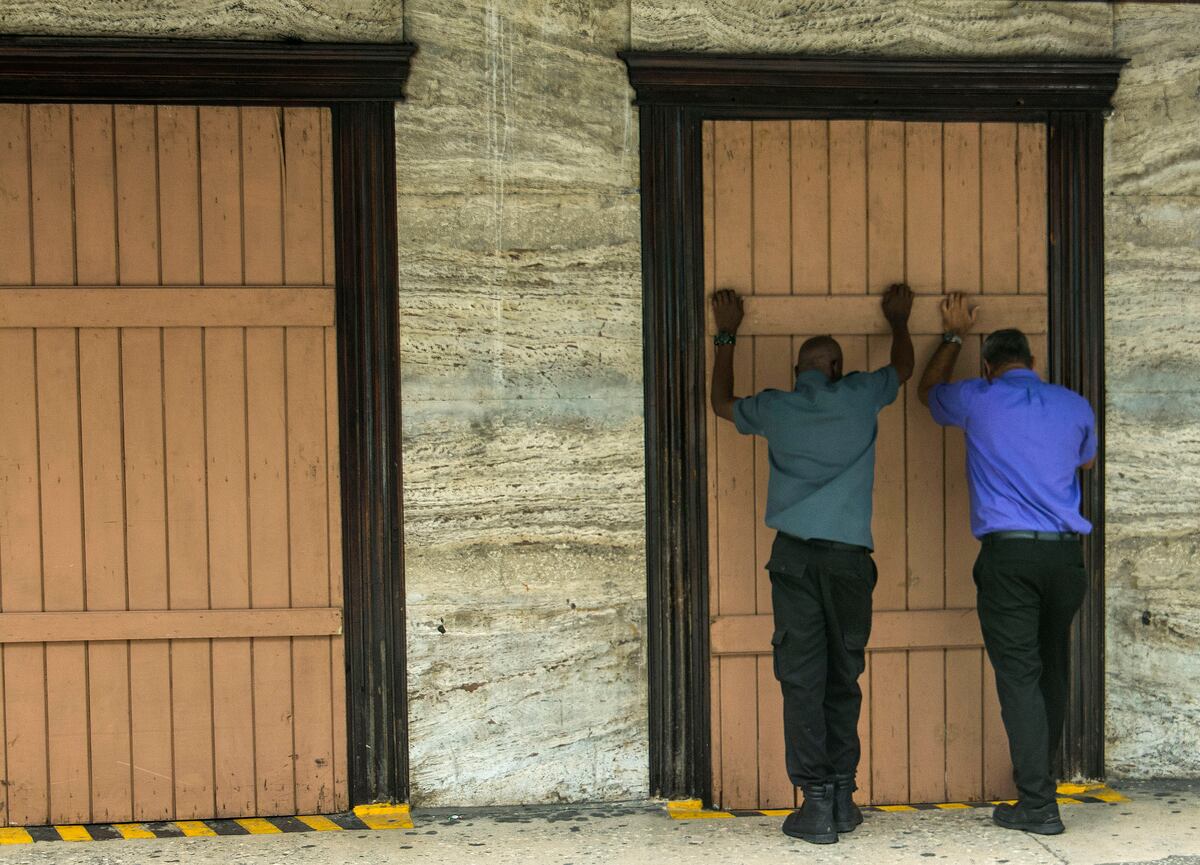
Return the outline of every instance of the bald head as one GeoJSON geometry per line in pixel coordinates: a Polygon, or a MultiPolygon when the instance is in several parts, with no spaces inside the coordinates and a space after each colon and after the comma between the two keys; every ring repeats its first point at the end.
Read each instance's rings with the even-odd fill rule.
{"type": "Polygon", "coordinates": [[[798,353],[795,372],[797,376],[805,371],[814,370],[820,371],[831,381],[838,381],[842,376],[843,357],[841,347],[835,339],[827,335],[812,337],[803,343],[798,353]]]}

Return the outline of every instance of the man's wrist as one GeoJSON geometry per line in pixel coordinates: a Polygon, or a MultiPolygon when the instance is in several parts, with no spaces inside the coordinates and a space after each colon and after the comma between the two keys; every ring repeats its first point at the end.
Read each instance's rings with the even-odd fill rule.
{"type": "Polygon", "coordinates": [[[714,345],[718,346],[725,345],[735,345],[737,333],[736,329],[730,330],[720,328],[714,337],[714,345]]]}

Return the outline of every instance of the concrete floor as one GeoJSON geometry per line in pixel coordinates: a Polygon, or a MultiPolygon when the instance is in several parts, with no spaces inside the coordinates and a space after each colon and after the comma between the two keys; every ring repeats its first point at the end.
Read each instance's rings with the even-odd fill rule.
{"type": "Polygon", "coordinates": [[[111,865],[186,863],[190,865],[332,865],[336,863],[388,863],[520,865],[694,865],[712,863],[779,865],[781,861],[875,865],[945,861],[957,865],[1112,865],[1130,863],[1200,865],[1200,781],[1115,785],[1132,800],[1128,803],[1072,805],[1062,809],[1068,832],[1054,838],[1040,838],[993,827],[988,810],[868,814],[866,824],[837,845],[817,847],[787,838],[779,832],[780,818],[754,817],[674,822],[653,804],[415,812],[415,830],[329,832],[266,836],[93,842],[78,844],[58,842],[0,849],[0,862],[111,865]]]}

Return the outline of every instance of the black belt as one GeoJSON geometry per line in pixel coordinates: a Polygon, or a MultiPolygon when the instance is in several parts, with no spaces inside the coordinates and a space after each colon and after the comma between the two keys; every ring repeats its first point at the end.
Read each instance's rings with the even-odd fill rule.
{"type": "Polygon", "coordinates": [[[1001,531],[989,533],[984,536],[983,540],[995,540],[1018,539],[1045,541],[1078,541],[1081,537],[1080,533],[1074,532],[1028,531],[1021,531],[1001,531]]]}
{"type": "Polygon", "coordinates": [[[863,552],[870,552],[869,547],[822,539],[797,539],[804,543],[818,547],[829,549],[842,551],[863,552]]]}

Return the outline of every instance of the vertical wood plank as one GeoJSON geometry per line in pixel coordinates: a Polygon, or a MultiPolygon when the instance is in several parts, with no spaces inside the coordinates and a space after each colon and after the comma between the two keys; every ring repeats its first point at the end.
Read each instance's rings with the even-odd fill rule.
{"type": "Polygon", "coordinates": [[[0,188],[4,194],[0,195],[0,259],[6,263],[0,270],[0,284],[27,285],[32,283],[31,210],[30,194],[28,106],[17,104],[0,104],[0,188]]]}
{"type": "MultiPolygon", "coordinates": [[[[42,587],[45,609],[57,611],[84,609],[84,593],[78,372],[75,330],[67,329],[40,329],[36,337],[38,425],[42,518],[42,587]]],[[[50,817],[57,822],[88,822],[90,818],[88,707],[85,648],[82,643],[67,642],[46,646],[46,702],[50,817]]],[[[38,154],[31,164],[34,278],[38,284],[70,284],[76,281],[72,199],[70,108],[65,105],[35,105],[30,107],[30,152],[38,154]]]]}
{"type": "Polygon", "coordinates": [[[905,803],[910,802],[908,781],[909,755],[908,706],[908,673],[905,652],[878,652],[873,655],[871,690],[872,791],[873,801],[878,804],[905,803]]]}
{"type": "MultiPolygon", "coordinates": [[[[287,441],[292,603],[302,607],[318,607],[330,604],[329,579],[328,514],[325,424],[325,355],[322,329],[294,327],[286,329],[287,385],[287,441]]],[[[295,637],[293,643],[295,690],[305,698],[296,702],[295,711],[297,807],[306,812],[328,811],[333,807],[332,746],[332,686],[327,638],[295,637]]]]}
{"type": "MultiPolygon", "coordinates": [[[[980,545],[972,534],[970,524],[970,498],[966,466],[966,447],[963,430],[956,428],[947,428],[944,433],[945,441],[945,561],[946,607],[953,609],[974,608],[976,593],[972,575],[973,567],[980,545]]],[[[957,364],[956,379],[977,378],[980,374],[980,358],[981,336],[966,336],[957,364]]]]}
{"type": "Polygon", "coordinates": [[[752,123],[753,152],[752,171],[754,292],[760,294],[790,294],[792,265],[791,228],[790,128],[787,121],[757,121],[752,123]]]}
{"type": "MultiPolygon", "coordinates": [[[[249,505],[249,545],[252,606],[280,608],[292,605],[289,579],[286,402],[284,328],[248,328],[246,332],[247,446],[249,505]]],[[[283,117],[281,108],[241,108],[243,201],[245,216],[245,277],[248,284],[282,284],[284,273],[284,165],[290,173],[283,149],[283,117]]],[[[291,640],[287,638],[259,638],[252,640],[255,782],[258,814],[295,814],[295,750],[291,640]]]]}
{"type": "Polygon", "coordinates": [[[867,250],[866,121],[839,120],[829,122],[830,224],[830,286],[832,294],[864,294],[867,290],[867,250]]]}
{"type": "MultiPolygon", "coordinates": [[[[771,609],[771,589],[769,575],[765,569],[776,533],[764,523],[767,499],[770,462],[768,443],[764,437],[753,437],[755,467],[755,548],[756,609],[760,613],[769,613],[771,609]]],[[[748,391],[756,393],[766,389],[790,390],[792,386],[794,356],[791,350],[792,340],[787,336],[763,337],[753,337],[754,365],[754,381],[748,391]]]]}
{"type": "MultiPolygon", "coordinates": [[[[872,524],[878,580],[873,596],[874,608],[880,611],[905,609],[907,580],[907,533],[905,443],[906,427],[905,420],[906,400],[906,384],[894,403],[882,410],[878,418],[878,430],[876,442],[876,464],[872,524]]],[[[870,368],[878,368],[889,363],[891,337],[872,335],[868,340],[870,368]]]]}
{"type": "MultiPolygon", "coordinates": [[[[720,502],[718,573],[718,607],[720,614],[751,613],[756,609],[755,539],[754,524],[755,485],[753,440],[740,435],[730,422],[717,421],[718,494],[720,502]]],[[[714,126],[714,287],[749,291],[753,288],[752,163],[752,128],[749,122],[722,122],[714,126]]],[[[721,658],[721,778],[722,800],[729,807],[745,807],[757,799],[757,679],[755,658],[751,656],[721,658]]],[[[735,349],[735,379],[744,395],[753,381],[753,340],[743,340],[735,349]]]]}
{"type": "Polygon", "coordinates": [[[241,202],[240,113],[237,107],[201,107],[199,111],[199,161],[201,198],[202,270],[204,283],[224,285],[242,284],[244,279],[242,207],[241,202]]]}
{"type": "MultiPolygon", "coordinates": [[[[249,474],[249,543],[252,584],[252,606],[278,608],[292,605],[289,581],[287,455],[284,328],[250,328],[246,334],[247,434],[249,474]]],[[[291,640],[287,638],[255,638],[253,642],[253,706],[257,804],[260,814],[296,814],[291,640]]]]}
{"type": "Polygon", "coordinates": [[[319,284],[323,278],[322,240],[325,230],[322,215],[322,186],[321,109],[289,108],[284,110],[284,143],[287,169],[285,177],[285,283],[319,284]]]}
{"type": "MultiPolygon", "coordinates": [[[[153,106],[120,105],[115,107],[118,234],[120,254],[120,282],[124,284],[155,284],[160,282],[160,234],[156,162],[158,154],[157,109],[153,106]]],[[[172,163],[161,165],[164,185],[169,189],[183,181],[194,181],[194,170],[182,177],[169,177],[170,171],[177,171],[182,167],[172,163]]],[[[167,222],[195,219],[194,213],[188,214],[164,208],[162,212],[167,222]]]]}
{"type": "MultiPolygon", "coordinates": [[[[167,525],[163,414],[164,402],[161,331],[153,328],[128,328],[121,334],[124,443],[125,513],[127,545],[127,579],[130,609],[169,609],[166,539],[167,525]]],[[[174,771],[172,755],[171,681],[169,644],[165,640],[134,641],[130,645],[130,678],[136,685],[130,693],[131,746],[133,754],[132,793],[134,820],[165,820],[174,814],[174,771]]]]}
{"type": "Polygon", "coordinates": [[[859,678],[862,695],[862,705],[858,727],[861,750],[860,762],[856,780],[858,788],[854,795],[854,801],[862,806],[874,802],[872,785],[873,765],[873,745],[871,736],[872,714],[872,696],[871,683],[874,652],[867,652],[864,674],[859,678]]]}
{"type": "MultiPolygon", "coordinates": [[[[706,403],[706,445],[708,500],[708,532],[709,536],[708,581],[709,605],[713,615],[719,612],[719,590],[720,574],[718,565],[720,506],[717,484],[717,419],[710,406],[706,403]]],[[[704,121],[702,125],[702,163],[703,185],[702,204],[704,228],[704,295],[707,304],[715,289],[715,216],[714,212],[715,188],[714,168],[715,154],[715,125],[713,121],[704,121]]],[[[721,663],[718,657],[710,655],[710,709],[711,777],[714,804],[720,805],[723,801],[721,778],[722,758],[722,740],[720,686],[721,663]]],[[[710,375],[713,365],[713,348],[711,340],[705,339],[705,369],[710,375]]]]}
{"type": "Polygon", "coordinates": [[[1042,124],[1019,124],[1017,149],[1018,171],[1018,286],[1021,293],[1046,293],[1048,278],[1047,230],[1046,127],[1042,124]]]}
{"type": "MultiPolygon", "coordinates": [[[[928,409],[919,402],[916,384],[905,387],[906,417],[906,475],[908,538],[908,584],[907,605],[909,609],[935,609],[944,607],[945,591],[945,531],[944,480],[944,438],[942,428],[934,422],[928,409]]],[[[940,337],[918,336],[914,338],[918,371],[924,369],[940,342],[940,337]]]]}
{"type": "MultiPolygon", "coordinates": [[[[206,328],[204,338],[208,515],[211,602],[214,609],[237,609],[249,607],[248,540],[244,330],[239,328],[206,328]]],[[[219,816],[240,816],[254,812],[256,805],[251,658],[249,639],[221,638],[212,641],[213,714],[216,812],[219,816]]]]}
{"type": "Polygon", "coordinates": [[[994,669],[984,652],[983,663],[983,770],[984,800],[1016,799],[1017,793],[1013,777],[1008,739],[1003,723],[997,694],[994,669]]]}
{"type": "Polygon", "coordinates": [[[946,651],[946,761],[947,797],[949,801],[980,801],[983,791],[982,766],[982,684],[981,649],[951,649],[946,651]]]}
{"type": "Polygon", "coordinates": [[[161,275],[164,284],[196,285],[201,282],[199,160],[199,125],[198,110],[194,106],[157,106],[157,156],[159,167],[159,205],[162,213],[170,216],[161,223],[161,275]]]}
{"type": "Polygon", "coordinates": [[[72,105],[73,199],[76,233],[76,266],[79,281],[84,284],[107,285],[117,283],[117,248],[115,218],[115,200],[113,107],[106,105],[72,105]]]}
{"type": "MultiPolygon", "coordinates": [[[[75,330],[42,328],[37,333],[38,441],[41,480],[43,593],[46,611],[76,611],[85,609],[84,586],[80,448],[79,377],[75,330]]],[[[57,822],[91,822],[88,723],[88,689],[84,643],[64,642],[46,645],[46,700],[51,819],[57,822]]]]}
{"type": "Polygon", "coordinates": [[[714,124],[714,274],[714,289],[733,289],[747,294],[753,290],[752,170],[752,123],[737,121],[724,121],[714,124]]]}
{"type": "MultiPolygon", "coordinates": [[[[166,488],[169,588],[171,609],[205,609],[210,606],[208,542],[208,502],[206,488],[204,362],[200,328],[172,328],[163,330],[164,424],[167,481],[166,488]]],[[[214,813],[213,713],[211,640],[176,640],[170,646],[174,777],[176,816],[181,819],[203,818],[214,813]]]]}
{"type": "Polygon", "coordinates": [[[947,292],[956,291],[979,292],[981,282],[980,159],[980,140],[979,125],[974,123],[946,123],[944,127],[944,220],[943,233],[944,285],[947,292]]]}
{"type": "Polygon", "coordinates": [[[75,283],[74,221],[72,207],[72,190],[70,108],[66,105],[31,105],[29,109],[30,152],[36,155],[30,165],[33,233],[33,276],[35,284],[66,285],[75,283]]]}
{"type": "Polygon", "coordinates": [[[943,230],[943,144],[942,123],[910,122],[905,125],[905,190],[906,270],[907,280],[915,292],[937,294],[943,291],[942,236],[943,230]]]}
{"type": "Polygon", "coordinates": [[[905,159],[906,153],[905,124],[901,122],[871,120],[867,124],[868,203],[867,208],[868,242],[868,291],[882,294],[890,284],[905,281],[905,159]]]}
{"type": "MultiPolygon", "coordinates": [[[[0,604],[5,612],[34,612],[42,610],[40,504],[37,423],[38,418],[34,332],[30,329],[0,329],[0,369],[4,369],[5,385],[0,391],[0,412],[5,420],[0,425],[0,575],[0,604]]],[[[9,783],[0,787],[0,795],[5,798],[9,825],[42,825],[49,820],[49,794],[46,755],[45,674],[45,653],[43,644],[14,644],[3,647],[5,766],[9,783]]]]}
{"type": "Polygon", "coordinates": [[[1048,360],[1048,347],[1047,334],[1028,334],[1031,351],[1033,355],[1033,367],[1044,380],[1048,380],[1049,376],[1048,360]]]}
{"type": "MultiPolygon", "coordinates": [[[[169,599],[172,609],[203,609],[209,607],[206,469],[204,367],[201,328],[172,328],[162,331],[163,414],[165,461],[169,599]]],[[[211,642],[187,640],[170,643],[173,782],[176,815],[184,820],[214,814],[211,642]]],[[[162,106],[158,109],[158,147],[160,212],[171,215],[161,223],[162,279],[166,284],[200,284],[202,277],[200,213],[199,117],[197,108],[162,106]]]]}
{"type": "MultiPolygon", "coordinates": [[[[162,368],[163,343],[160,329],[132,327],[121,332],[128,596],[130,609],[163,609],[168,607],[166,477],[163,417],[164,396],[162,368]]],[[[148,106],[115,106],[114,133],[119,281],[128,284],[156,284],[162,280],[162,231],[159,224],[160,202],[165,202],[169,225],[194,223],[198,216],[197,202],[170,196],[171,191],[196,182],[195,160],[180,159],[172,146],[180,140],[174,128],[159,129],[159,109],[148,106]],[[167,142],[166,159],[160,161],[160,145],[167,142]]],[[[129,647],[130,680],[138,685],[130,692],[130,710],[133,820],[160,820],[173,815],[175,803],[171,700],[171,655],[168,641],[133,641],[129,647]]],[[[181,109],[163,108],[164,113],[175,118],[181,109]]],[[[198,279],[198,249],[193,255],[198,279]]],[[[189,133],[194,137],[194,110],[189,133]]],[[[171,252],[181,249],[177,239],[171,252]]]]}
{"type": "Polygon", "coordinates": [[[946,801],[946,767],[945,653],[942,649],[907,651],[908,660],[909,776],[911,801],[915,803],[938,803],[946,801]]]}
{"type": "Polygon", "coordinates": [[[791,122],[791,160],[792,292],[799,294],[829,294],[829,150],[828,121],[805,120],[791,122]]]}
{"type": "Polygon", "coordinates": [[[982,275],[981,288],[984,293],[1016,293],[1018,287],[1017,178],[1017,126],[1011,123],[985,123],[980,126],[981,173],[982,275]]]}
{"type": "Polygon", "coordinates": [[[794,789],[787,772],[786,763],[782,692],[774,675],[773,659],[771,655],[757,655],[758,701],[757,761],[759,778],[757,801],[759,808],[790,808],[794,800],[794,789]]]}
{"type": "MultiPolygon", "coordinates": [[[[330,604],[340,608],[344,604],[342,550],[342,515],[340,489],[339,414],[337,384],[337,357],[335,328],[324,328],[325,351],[327,487],[328,491],[330,604]]],[[[347,788],[346,686],[343,637],[337,636],[330,640],[330,664],[333,692],[333,774],[335,810],[343,810],[349,807],[347,788]]]]}
{"type": "Polygon", "coordinates": [[[721,656],[721,718],[722,746],[721,750],[722,802],[725,808],[756,808],[758,800],[758,680],[756,655],[721,656]]]}
{"type": "Polygon", "coordinates": [[[324,285],[331,285],[335,284],[335,256],[333,242],[334,219],[332,165],[332,143],[331,110],[323,107],[320,111],[321,136],[322,192],[323,260],[324,285]]]}
{"type": "MultiPolygon", "coordinates": [[[[79,371],[83,491],[84,565],[86,572],[86,609],[91,610],[122,610],[127,608],[120,359],[116,329],[83,328],[79,330],[79,371]]],[[[131,767],[134,763],[131,745],[129,642],[94,642],[87,646],[87,657],[91,759],[91,819],[100,822],[127,821],[133,818],[131,767]]],[[[80,236],[84,236],[85,214],[80,213],[80,236]]]]}
{"type": "MultiPolygon", "coordinates": [[[[206,328],[203,337],[206,408],[207,488],[211,602],[216,609],[249,607],[248,540],[244,331],[239,328],[206,328]]],[[[206,107],[200,109],[200,175],[203,278],[206,284],[239,284],[245,276],[241,171],[241,120],[238,108],[206,107]]],[[[213,734],[216,812],[219,816],[239,816],[253,812],[256,806],[255,761],[250,640],[221,638],[212,641],[213,734]]]]}
{"type": "MultiPolygon", "coordinates": [[[[288,328],[286,333],[288,410],[287,421],[293,603],[302,606],[322,606],[331,604],[329,524],[330,502],[327,461],[325,332],[319,328],[288,328]]],[[[329,638],[295,638],[293,642],[295,689],[308,697],[295,705],[297,808],[317,812],[334,810],[335,801],[334,757],[335,715],[343,711],[333,680],[344,673],[330,667],[331,650],[329,638]]],[[[285,181],[285,282],[317,283],[322,279],[322,134],[320,109],[288,109],[284,113],[284,144],[287,169],[285,181]]]]}
{"type": "Polygon", "coordinates": [[[284,268],[283,218],[284,200],[284,170],[291,172],[294,168],[285,162],[282,137],[282,109],[273,107],[242,107],[241,111],[241,137],[242,197],[244,213],[244,270],[246,284],[282,284],[284,268]]]}

